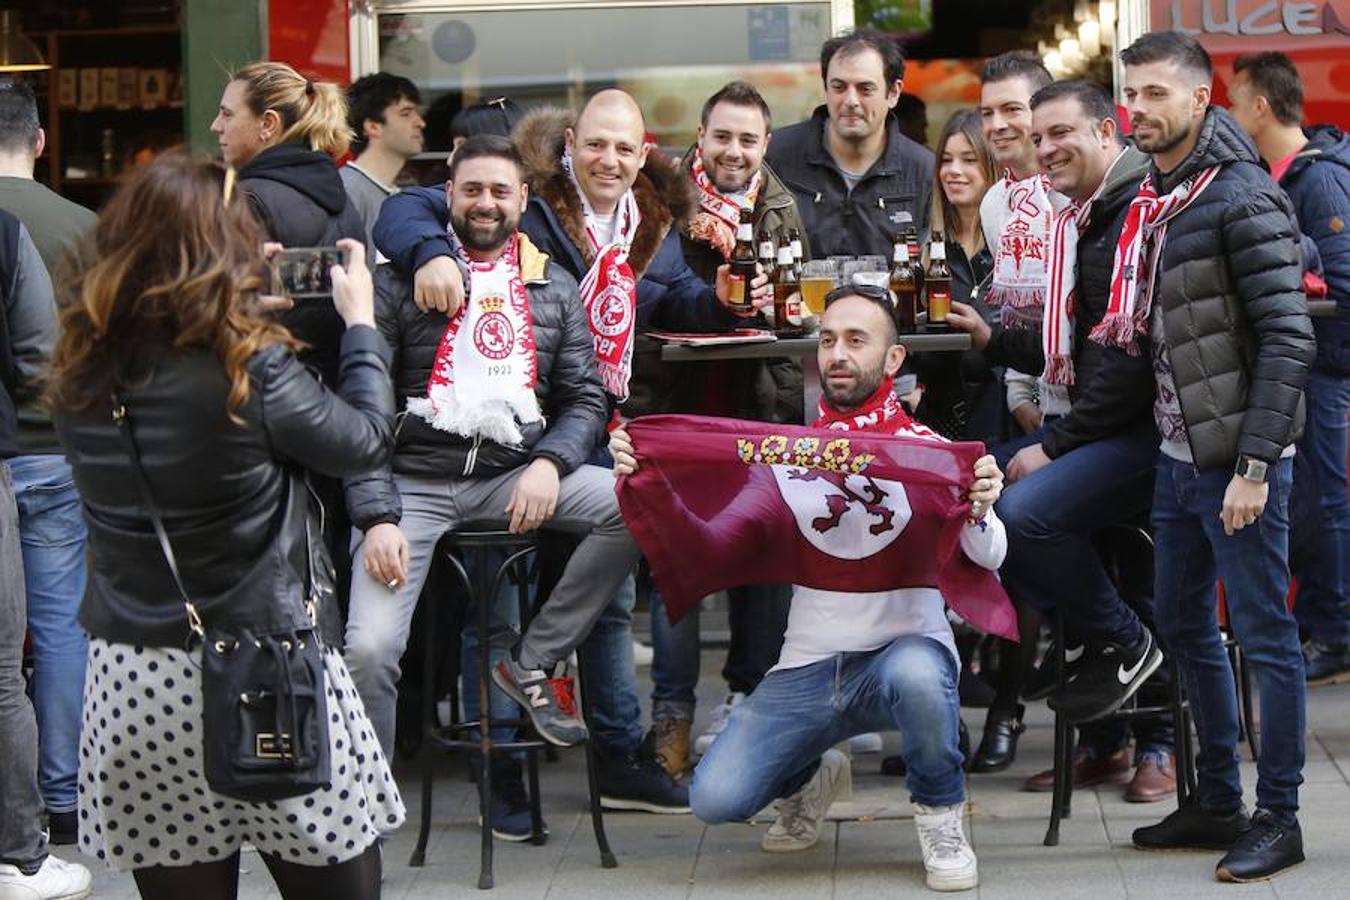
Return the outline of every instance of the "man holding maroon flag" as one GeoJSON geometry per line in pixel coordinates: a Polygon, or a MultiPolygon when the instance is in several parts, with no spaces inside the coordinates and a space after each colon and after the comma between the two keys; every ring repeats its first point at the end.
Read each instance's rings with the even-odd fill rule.
{"type": "Polygon", "coordinates": [[[696,768],[690,799],[696,816],[710,823],[745,821],[776,799],[777,819],[762,839],[764,849],[775,852],[804,850],[817,843],[819,826],[842,782],[848,760],[831,746],[857,733],[897,729],[903,735],[907,776],[929,888],[961,891],[977,886],[977,861],[963,831],[964,781],[959,743],[958,659],[943,600],[980,628],[1015,635],[1015,614],[993,575],[1006,554],[1006,532],[991,508],[1001,492],[1003,474],[979,445],[949,443],[909,418],[893,393],[893,380],[904,359],[885,289],[851,285],[828,295],[820,329],[821,415],[812,429],[690,417],[652,417],[611,433],[624,519],[647,556],[673,616],[713,585],[790,579],[794,584],[788,628],[779,662],[752,694],[733,709],[728,726],[696,768]]]}

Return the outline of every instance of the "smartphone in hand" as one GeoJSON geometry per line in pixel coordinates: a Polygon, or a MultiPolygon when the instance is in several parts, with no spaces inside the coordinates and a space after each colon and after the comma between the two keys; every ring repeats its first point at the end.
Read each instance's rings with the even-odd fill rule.
{"type": "Polygon", "coordinates": [[[335,246],[322,247],[286,248],[275,253],[269,261],[272,277],[271,294],[297,299],[316,298],[331,298],[333,293],[330,270],[332,266],[345,264],[344,253],[335,246]]]}

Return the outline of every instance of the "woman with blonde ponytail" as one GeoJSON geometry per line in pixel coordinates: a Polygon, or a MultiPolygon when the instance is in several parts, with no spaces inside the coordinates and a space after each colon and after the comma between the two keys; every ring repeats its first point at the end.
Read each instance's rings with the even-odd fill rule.
{"type": "MultiPolygon", "coordinates": [[[[351,139],[344,93],[335,84],[311,81],[282,62],[255,62],[235,72],[226,86],[212,130],[217,135],[226,165],[237,171],[236,203],[245,200],[266,237],[287,247],[335,246],[341,238],[365,243],[365,223],[347,195],[333,158],[345,152],[351,139]]],[[[328,385],[339,384],[340,351],[345,327],[331,300],[308,297],[278,315],[280,320],[303,345],[297,356],[328,385]]],[[[337,589],[343,610],[350,585],[350,526],[341,479],[315,472],[309,478],[324,508],[324,537],[337,571],[337,589]]]]}

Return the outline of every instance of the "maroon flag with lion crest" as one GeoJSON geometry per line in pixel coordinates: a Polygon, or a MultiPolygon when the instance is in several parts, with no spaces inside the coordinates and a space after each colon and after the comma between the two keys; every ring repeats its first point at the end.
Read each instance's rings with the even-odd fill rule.
{"type": "Polygon", "coordinates": [[[877,592],[900,588],[936,587],[960,617],[983,631],[1016,640],[1016,614],[994,573],[971,562],[960,549],[960,536],[970,510],[968,495],[974,462],[985,452],[980,443],[946,443],[870,432],[827,430],[694,416],[664,415],[638,418],[626,426],[636,448],[639,471],[619,479],[616,492],[626,523],[647,559],[673,622],[704,596],[725,588],[748,584],[789,583],[837,592],[877,592]]]}

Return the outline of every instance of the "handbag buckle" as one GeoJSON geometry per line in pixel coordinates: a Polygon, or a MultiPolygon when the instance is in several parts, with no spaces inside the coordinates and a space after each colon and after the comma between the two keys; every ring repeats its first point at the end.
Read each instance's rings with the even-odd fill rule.
{"type": "Polygon", "coordinates": [[[185,604],[187,613],[189,630],[199,638],[204,638],[205,633],[203,623],[194,605],[189,602],[185,604]]]}
{"type": "Polygon", "coordinates": [[[290,733],[280,733],[260,732],[255,737],[255,756],[260,759],[289,759],[293,757],[293,751],[290,733]]]}

